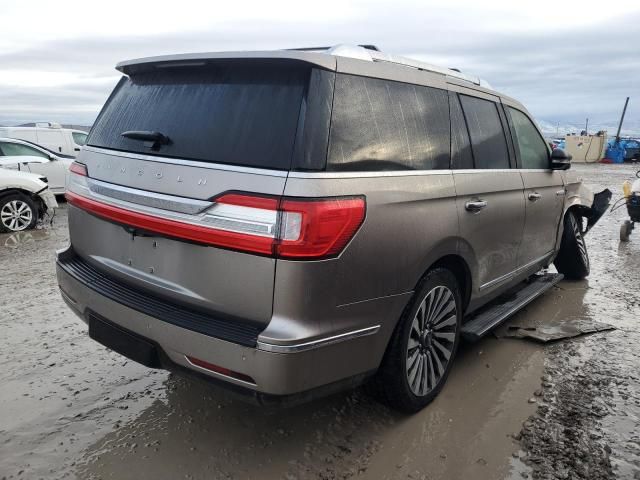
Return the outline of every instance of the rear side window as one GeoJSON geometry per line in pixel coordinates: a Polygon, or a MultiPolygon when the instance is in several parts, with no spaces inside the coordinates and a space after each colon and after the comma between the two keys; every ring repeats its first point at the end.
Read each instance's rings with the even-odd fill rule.
{"type": "Polygon", "coordinates": [[[455,92],[449,92],[450,105],[451,125],[451,169],[473,169],[473,159],[468,131],[458,96],[455,92]]]}
{"type": "Polygon", "coordinates": [[[522,169],[549,169],[549,153],[545,142],[529,118],[522,112],[509,106],[508,110],[515,133],[517,150],[518,150],[522,169]]]}
{"type": "Polygon", "coordinates": [[[88,145],[138,153],[254,167],[289,170],[302,99],[309,77],[309,68],[278,66],[225,64],[212,67],[169,69],[159,69],[122,79],[99,116],[87,140],[88,145]],[[126,138],[120,134],[127,131],[157,131],[169,137],[172,143],[163,146],[157,151],[151,150],[143,141],[126,138]]]}
{"type": "Polygon", "coordinates": [[[510,168],[508,151],[504,132],[498,112],[497,106],[494,102],[470,96],[460,95],[460,99],[468,127],[471,140],[473,154],[476,169],[506,169],[510,168]]]}
{"type": "Polygon", "coordinates": [[[336,77],[327,166],[327,170],[348,171],[413,170],[449,169],[450,134],[448,96],[446,91],[427,87],[339,73],[336,77]]]}

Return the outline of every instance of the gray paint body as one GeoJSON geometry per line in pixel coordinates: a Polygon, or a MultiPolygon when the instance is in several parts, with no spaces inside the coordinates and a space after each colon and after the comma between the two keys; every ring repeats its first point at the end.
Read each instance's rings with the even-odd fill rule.
{"type": "MultiPolygon", "coordinates": [[[[154,208],[154,200],[135,200],[159,193],[165,196],[156,203],[169,215],[188,215],[190,198],[201,203],[230,190],[297,197],[366,196],[367,211],[364,223],[339,258],[317,261],[288,261],[194,244],[172,239],[133,236],[120,225],[106,222],[70,205],[69,214],[71,245],[77,254],[103,272],[177,302],[262,325],[257,348],[249,348],[176,327],[133,310],[100,295],[58,268],[58,278],[65,299],[81,317],[87,307],[108,319],[157,343],[175,363],[253,390],[278,395],[297,393],[377,369],[391,336],[420,279],[441,258],[455,256],[467,265],[471,282],[466,315],[551,262],[558,250],[563,213],[573,205],[591,206],[592,200],[573,176],[549,170],[451,170],[353,173],[271,171],[125,153],[86,147],[77,159],[87,165],[89,176],[111,187],[88,194],[97,199],[120,202],[134,209],[154,208]],[[185,354],[247,375],[255,380],[255,385],[197,367],[186,361],[185,354]],[[476,213],[465,210],[466,202],[484,200],[488,206],[476,213]],[[129,196],[107,197],[121,187],[126,187],[129,196]],[[541,194],[536,201],[528,199],[531,193],[541,194]]],[[[122,63],[117,67],[126,73],[165,64],[225,58],[305,61],[323,69],[401,81],[471,94],[524,109],[520,103],[489,90],[449,76],[383,62],[372,62],[308,52],[265,52],[242,54],[213,54],[163,57],[122,63]]]]}

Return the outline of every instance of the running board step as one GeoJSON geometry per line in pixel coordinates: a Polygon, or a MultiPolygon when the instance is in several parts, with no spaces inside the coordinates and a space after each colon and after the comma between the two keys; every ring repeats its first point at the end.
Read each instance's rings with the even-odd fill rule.
{"type": "Polygon", "coordinates": [[[534,276],[530,282],[510,296],[504,302],[491,305],[483,309],[464,324],[461,331],[462,335],[466,340],[473,341],[477,341],[493,329],[502,323],[515,313],[558,283],[564,278],[564,275],[558,274],[547,273],[534,276]]]}

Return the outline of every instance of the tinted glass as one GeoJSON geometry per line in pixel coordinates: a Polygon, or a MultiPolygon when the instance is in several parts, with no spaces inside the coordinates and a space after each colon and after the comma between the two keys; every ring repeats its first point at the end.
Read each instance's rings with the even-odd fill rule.
{"type": "Polygon", "coordinates": [[[328,170],[354,171],[445,169],[449,168],[450,136],[448,97],[446,91],[432,88],[358,76],[338,74],[336,78],[327,167],[328,170]]]}
{"type": "Polygon", "coordinates": [[[85,145],[87,137],[87,134],[76,132],[72,132],[72,136],[75,143],[80,146],[85,145]]]}
{"type": "Polygon", "coordinates": [[[521,168],[530,169],[549,169],[549,153],[546,144],[529,118],[523,113],[518,110],[509,107],[508,110],[511,117],[513,128],[515,132],[516,144],[520,156],[521,168]]]}
{"type": "Polygon", "coordinates": [[[450,92],[451,135],[451,169],[473,169],[473,160],[468,131],[457,93],[450,92]]]}
{"type": "Polygon", "coordinates": [[[294,153],[293,170],[324,170],[326,166],[327,146],[330,125],[335,77],[335,73],[318,69],[313,69],[310,78],[308,92],[302,103],[302,113],[300,117],[303,121],[302,129],[299,125],[297,134],[296,149],[294,153]]]}
{"type": "Polygon", "coordinates": [[[257,65],[243,66],[226,64],[218,67],[169,69],[143,73],[122,80],[100,114],[87,140],[89,145],[146,154],[266,168],[289,169],[303,94],[309,77],[309,69],[257,65]],[[156,131],[168,136],[172,142],[153,152],[143,141],[126,138],[120,134],[127,131],[156,131]]]}
{"type": "Polygon", "coordinates": [[[510,168],[506,141],[496,104],[490,101],[464,95],[459,95],[469,130],[476,169],[506,169],[510,168]]]}
{"type": "Polygon", "coordinates": [[[39,157],[48,158],[48,155],[34,148],[25,145],[8,142],[0,142],[0,150],[4,156],[35,156],[39,157]]]}

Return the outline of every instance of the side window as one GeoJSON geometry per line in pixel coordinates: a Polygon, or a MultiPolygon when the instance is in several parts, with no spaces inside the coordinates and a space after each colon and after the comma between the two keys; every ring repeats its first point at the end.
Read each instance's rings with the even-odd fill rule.
{"type": "Polygon", "coordinates": [[[468,127],[471,140],[473,155],[476,169],[506,169],[510,168],[508,151],[504,132],[496,104],[491,101],[465,95],[460,95],[460,99],[468,127]]]}
{"type": "Polygon", "coordinates": [[[455,92],[449,92],[451,124],[451,169],[473,169],[473,159],[468,131],[458,96],[455,92]]]}
{"type": "Polygon", "coordinates": [[[444,90],[397,82],[342,74],[336,76],[332,121],[329,142],[327,170],[342,171],[417,170],[448,169],[450,157],[450,135],[448,95],[444,90]]]}
{"type": "Polygon", "coordinates": [[[48,158],[48,155],[32,147],[20,144],[8,142],[0,142],[0,148],[4,156],[35,156],[39,157],[48,158]]]}
{"type": "Polygon", "coordinates": [[[522,168],[527,169],[549,169],[549,153],[545,142],[529,118],[522,112],[514,108],[508,107],[508,111],[512,121],[516,139],[516,148],[518,149],[522,168]]]}
{"type": "Polygon", "coordinates": [[[72,132],[73,141],[74,141],[76,145],[82,146],[85,145],[88,134],[77,132],[72,132]]]}

